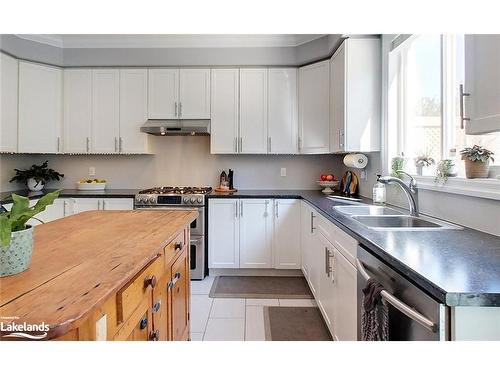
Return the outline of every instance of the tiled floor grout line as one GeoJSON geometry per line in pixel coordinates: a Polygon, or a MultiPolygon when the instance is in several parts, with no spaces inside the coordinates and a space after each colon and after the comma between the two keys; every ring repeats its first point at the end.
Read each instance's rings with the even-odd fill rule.
{"type": "MultiPolygon", "coordinates": [[[[213,303],[214,299],[212,298],[211,297],[211,302],[209,311],[208,318],[206,322],[205,327],[203,332],[202,341],[204,341],[205,336],[209,320],[210,320],[211,310],[212,312],[213,303]]],[[[208,293],[206,296],[209,298],[210,298],[208,293]]]]}

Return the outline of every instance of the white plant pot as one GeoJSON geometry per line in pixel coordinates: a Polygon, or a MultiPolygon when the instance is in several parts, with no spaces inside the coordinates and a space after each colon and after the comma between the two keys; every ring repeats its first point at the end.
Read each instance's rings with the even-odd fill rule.
{"type": "Polygon", "coordinates": [[[44,188],[45,184],[42,182],[41,181],[37,183],[37,182],[34,178],[30,178],[27,182],[27,186],[30,191],[40,191],[44,188]]]}

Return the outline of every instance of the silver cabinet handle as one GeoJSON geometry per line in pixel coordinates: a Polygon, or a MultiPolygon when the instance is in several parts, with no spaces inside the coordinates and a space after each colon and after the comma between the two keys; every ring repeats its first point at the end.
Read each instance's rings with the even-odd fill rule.
{"type": "Polygon", "coordinates": [[[119,137],[119,152],[122,152],[123,150],[123,142],[122,137],[119,137]]]}
{"type": "Polygon", "coordinates": [[[114,149],[116,153],[118,149],[118,143],[117,143],[118,141],[116,136],[114,139],[114,149]]]}
{"type": "Polygon", "coordinates": [[[333,257],[332,252],[327,248],[329,247],[325,247],[325,272],[328,277],[330,277],[332,271],[332,267],[330,263],[330,259],[333,257]]]}
{"type": "Polygon", "coordinates": [[[180,102],[179,105],[179,117],[182,117],[182,102],[180,102]]]}
{"type": "Polygon", "coordinates": [[[174,117],[177,117],[177,102],[175,102],[174,107],[174,117]]]}
{"type": "Polygon", "coordinates": [[[279,216],[279,203],[277,200],[275,203],[275,215],[277,219],[279,216]]]}
{"type": "Polygon", "coordinates": [[[239,209],[238,202],[236,202],[235,207],[235,217],[237,218],[239,213],[239,209]]]}
{"type": "Polygon", "coordinates": [[[60,152],[60,137],[57,137],[57,152],[60,152]]]}
{"type": "Polygon", "coordinates": [[[100,207],[100,205],[101,201],[99,199],[98,202],[98,210],[102,209],[100,207]]]}
{"type": "Polygon", "coordinates": [[[240,143],[239,147],[239,151],[241,154],[242,150],[242,137],[240,137],[239,142],[240,143]]]}
{"type": "Polygon", "coordinates": [[[106,202],[104,199],[102,202],[102,209],[105,210],[106,208],[106,202]]]}
{"type": "Polygon", "coordinates": [[[235,152],[238,153],[238,137],[235,137],[234,140],[235,152]]]}
{"type": "MultiPolygon", "coordinates": [[[[395,308],[430,331],[435,332],[437,329],[437,325],[429,319],[401,301],[385,290],[382,290],[381,294],[382,298],[383,298],[395,308]]],[[[366,271],[362,263],[359,259],[356,259],[356,263],[358,271],[365,280],[366,282],[370,277],[366,271]]]]}
{"type": "Polygon", "coordinates": [[[465,125],[465,121],[470,121],[470,118],[464,116],[464,98],[470,96],[470,93],[465,93],[464,90],[464,85],[460,83],[459,88],[459,92],[460,108],[460,112],[461,126],[460,124],[461,129],[464,129],[465,125]]]}
{"type": "Polygon", "coordinates": [[[66,211],[67,203],[66,199],[64,200],[63,201],[63,217],[67,216],[66,215],[66,211]]]}
{"type": "Polygon", "coordinates": [[[268,137],[268,142],[267,149],[268,153],[271,153],[271,137],[268,137]]]}
{"type": "Polygon", "coordinates": [[[311,224],[310,227],[310,231],[313,235],[315,227],[314,226],[314,220],[315,216],[313,212],[311,212],[310,223],[311,224]]]}
{"type": "Polygon", "coordinates": [[[300,151],[302,147],[302,141],[301,137],[298,137],[298,150],[300,151]]]}
{"type": "Polygon", "coordinates": [[[265,200],[265,209],[264,216],[267,217],[268,212],[268,208],[269,200],[265,200]]]}
{"type": "Polygon", "coordinates": [[[240,201],[240,217],[243,217],[243,201],[240,201]]]}
{"type": "Polygon", "coordinates": [[[86,152],[88,153],[90,149],[90,140],[88,136],[86,139],[86,152]]]}

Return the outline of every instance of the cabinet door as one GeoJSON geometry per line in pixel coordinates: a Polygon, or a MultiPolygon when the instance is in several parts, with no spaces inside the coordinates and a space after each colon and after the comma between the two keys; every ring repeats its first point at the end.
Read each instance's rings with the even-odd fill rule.
{"type": "Polygon", "coordinates": [[[238,152],[238,132],[239,110],[239,69],[212,69],[211,74],[211,131],[210,138],[212,154],[234,154],[238,152]]]}
{"type": "Polygon", "coordinates": [[[61,69],[38,64],[23,62],[19,62],[19,126],[18,130],[19,138],[19,147],[18,151],[24,153],[57,153],[62,151],[61,127],[62,123],[62,73],[61,69]]]}
{"type": "Polygon", "coordinates": [[[170,325],[171,319],[170,303],[171,295],[170,283],[172,277],[170,268],[159,280],[157,285],[153,290],[153,305],[152,309],[153,327],[153,331],[158,331],[158,340],[162,341],[171,340],[171,329],[170,325]]]}
{"type": "Polygon", "coordinates": [[[179,118],[186,119],[210,119],[210,69],[180,69],[179,90],[179,118]]]}
{"type": "Polygon", "coordinates": [[[275,268],[292,269],[301,269],[300,226],[301,214],[300,205],[300,200],[296,199],[276,199],[274,207],[275,208],[274,229],[274,245],[273,247],[275,268]]]}
{"type": "Polygon", "coordinates": [[[330,142],[331,152],[340,152],[344,150],[344,144],[343,140],[344,136],[345,114],[345,44],[342,44],[330,60],[330,79],[331,83],[330,88],[330,142]]]}
{"type": "Polygon", "coordinates": [[[267,120],[267,69],[240,69],[240,116],[239,120],[240,126],[240,153],[257,154],[266,154],[268,149],[267,120]]]}
{"type": "Polygon", "coordinates": [[[119,148],[121,153],[146,153],[149,151],[148,146],[148,135],[139,131],[147,120],[147,69],[122,69],[120,72],[120,140],[119,148]]]}
{"type": "Polygon", "coordinates": [[[320,232],[317,235],[317,248],[314,254],[316,264],[317,264],[319,273],[318,278],[319,278],[317,302],[319,307],[322,311],[326,323],[329,328],[333,336],[334,332],[334,326],[335,294],[334,281],[332,277],[333,270],[334,254],[333,246],[329,242],[320,232]]]}
{"type": "Polygon", "coordinates": [[[498,72],[500,64],[500,35],[465,35],[465,92],[471,94],[464,98],[465,106],[465,116],[471,119],[465,123],[465,130],[467,134],[481,134],[500,131],[500,76],[498,72]]]}
{"type": "Polygon", "coordinates": [[[18,72],[19,68],[18,64],[18,60],[0,52],[0,101],[1,105],[0,116],[0,152],[16,152],[18,140],[18,72]]]}
{"type": "Polygon", "coordinates": [[[148,69],[148,119],[174,119],[178,118],[179,87],[178,88],[179,76],[179,69],[148,69]]]}
{"type": "Polygon", "coordinates": [[[298,133],[297,110],[298,112],[297,99],[297,69],[293,68],[273,69],[268,70],[268,126],[269,148],[268,152],[274,154],[292,154],[297,153],[298,133]]]}
{"type": "Polygon", "coordinates": [[[357,340],[357,269],[334,247],[334,254],[333,279],[335,292],[334,297],[335,304],[334,315],[335,338],[342,341],[346,340],[353,341],[357,340]]]}
{"type": "Polygon", "coordinates": [[[189,265],[187,253],[188,253],[186,247],[182,253],[172,266],[171,297],[172,334],[172,340],[176,341],[187,340],[189,336],[189,302],[190,298],[189,287],[190,280],[189,273],[189,265]]]}
{"type": "Polygon", "coordinates": [[[311,215],[312,211],[308,205],[303,201],[301,201],[301,218],[300,222],[301,230],[301,240],[300,244],[301,248],[301,268],[304,275],[309,282],[309,261],[307,258],[309,254],[310,238],[312,236],[311,219],[311,215]]]}
{"type": "Polygon", "coordinates": [[[99,207],[104,210],[133,210],[134,207],[133,198],[109,198],[105,199],[100,200],[102,201],[99,207]]]}
{"type": "Polygon", "coordinates": [[[119,96],[119,70],[115,69],[103,69],[101,70],[93,70],[93,84],[92,117],[92,151],[96,153],[117,153],[119,148],[118,144],[119,140],[119,117],[120,113],[119,96]]]}
{"type": "Polygon", "coordinates": [[[239,203],[238,199],[227,199],[213,199],[209,200],[209,247],[208,251],[209,263],[209,268],[239,268],[239,203]]]}
{"type": "Polygon", "coordinates": [[[66,206],[66,199],[60,198],[55,199],[52,205],[47,206],[45,210],[36,216],[38,218],[44,222],[48,222],[62,218],[65,216],[66,206]]]}
{"type": "Polygon", "coordinates": [[[306,66],[299,69],[299,141],[300,153],[307,154],[320,154],[329,152],[329,61],[323,61],[318,63],[306,66]]]}
{"type": "Polygon", "coordinates": [[[273,224],[273,219],[272,200],[268,199],[240,199],[240,268],[272,268],[272,246],[273,224]]]}
{"type": "Polygon", "coordinates": [[[90,146],[92,119],[92,71],[89,69],[65,69],[64,74],[64,151],[68,153],[86,153],[91,152],[90,146]]]}
{"type": "Polygon", "coordinates": [[[101,209],[101,199],[93,198],[70,198],[73,213],[76,214],[82,212],[101,209]]]}

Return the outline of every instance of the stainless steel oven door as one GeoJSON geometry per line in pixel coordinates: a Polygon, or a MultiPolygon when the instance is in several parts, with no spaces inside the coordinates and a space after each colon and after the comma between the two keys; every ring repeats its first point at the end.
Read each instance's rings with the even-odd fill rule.
{"type": "Polygon", "coordinates": [[[200,207],[178,206],[168,206],[153,206],[149,207],[145,206],[136,206],[135,209],[146,210],[197,210],[199,215],[197,219],[196,219],[191,223],[190,228],[191,236],[201,236],[205,235],[205,207],[200,207]]]}
{"type": "Polygon", "coordinates": [[[190,278],[193,280],[201,280],[204,278],[205,260],[205,245],[204,236],[191,236],[190,243],[190,278]]]}

